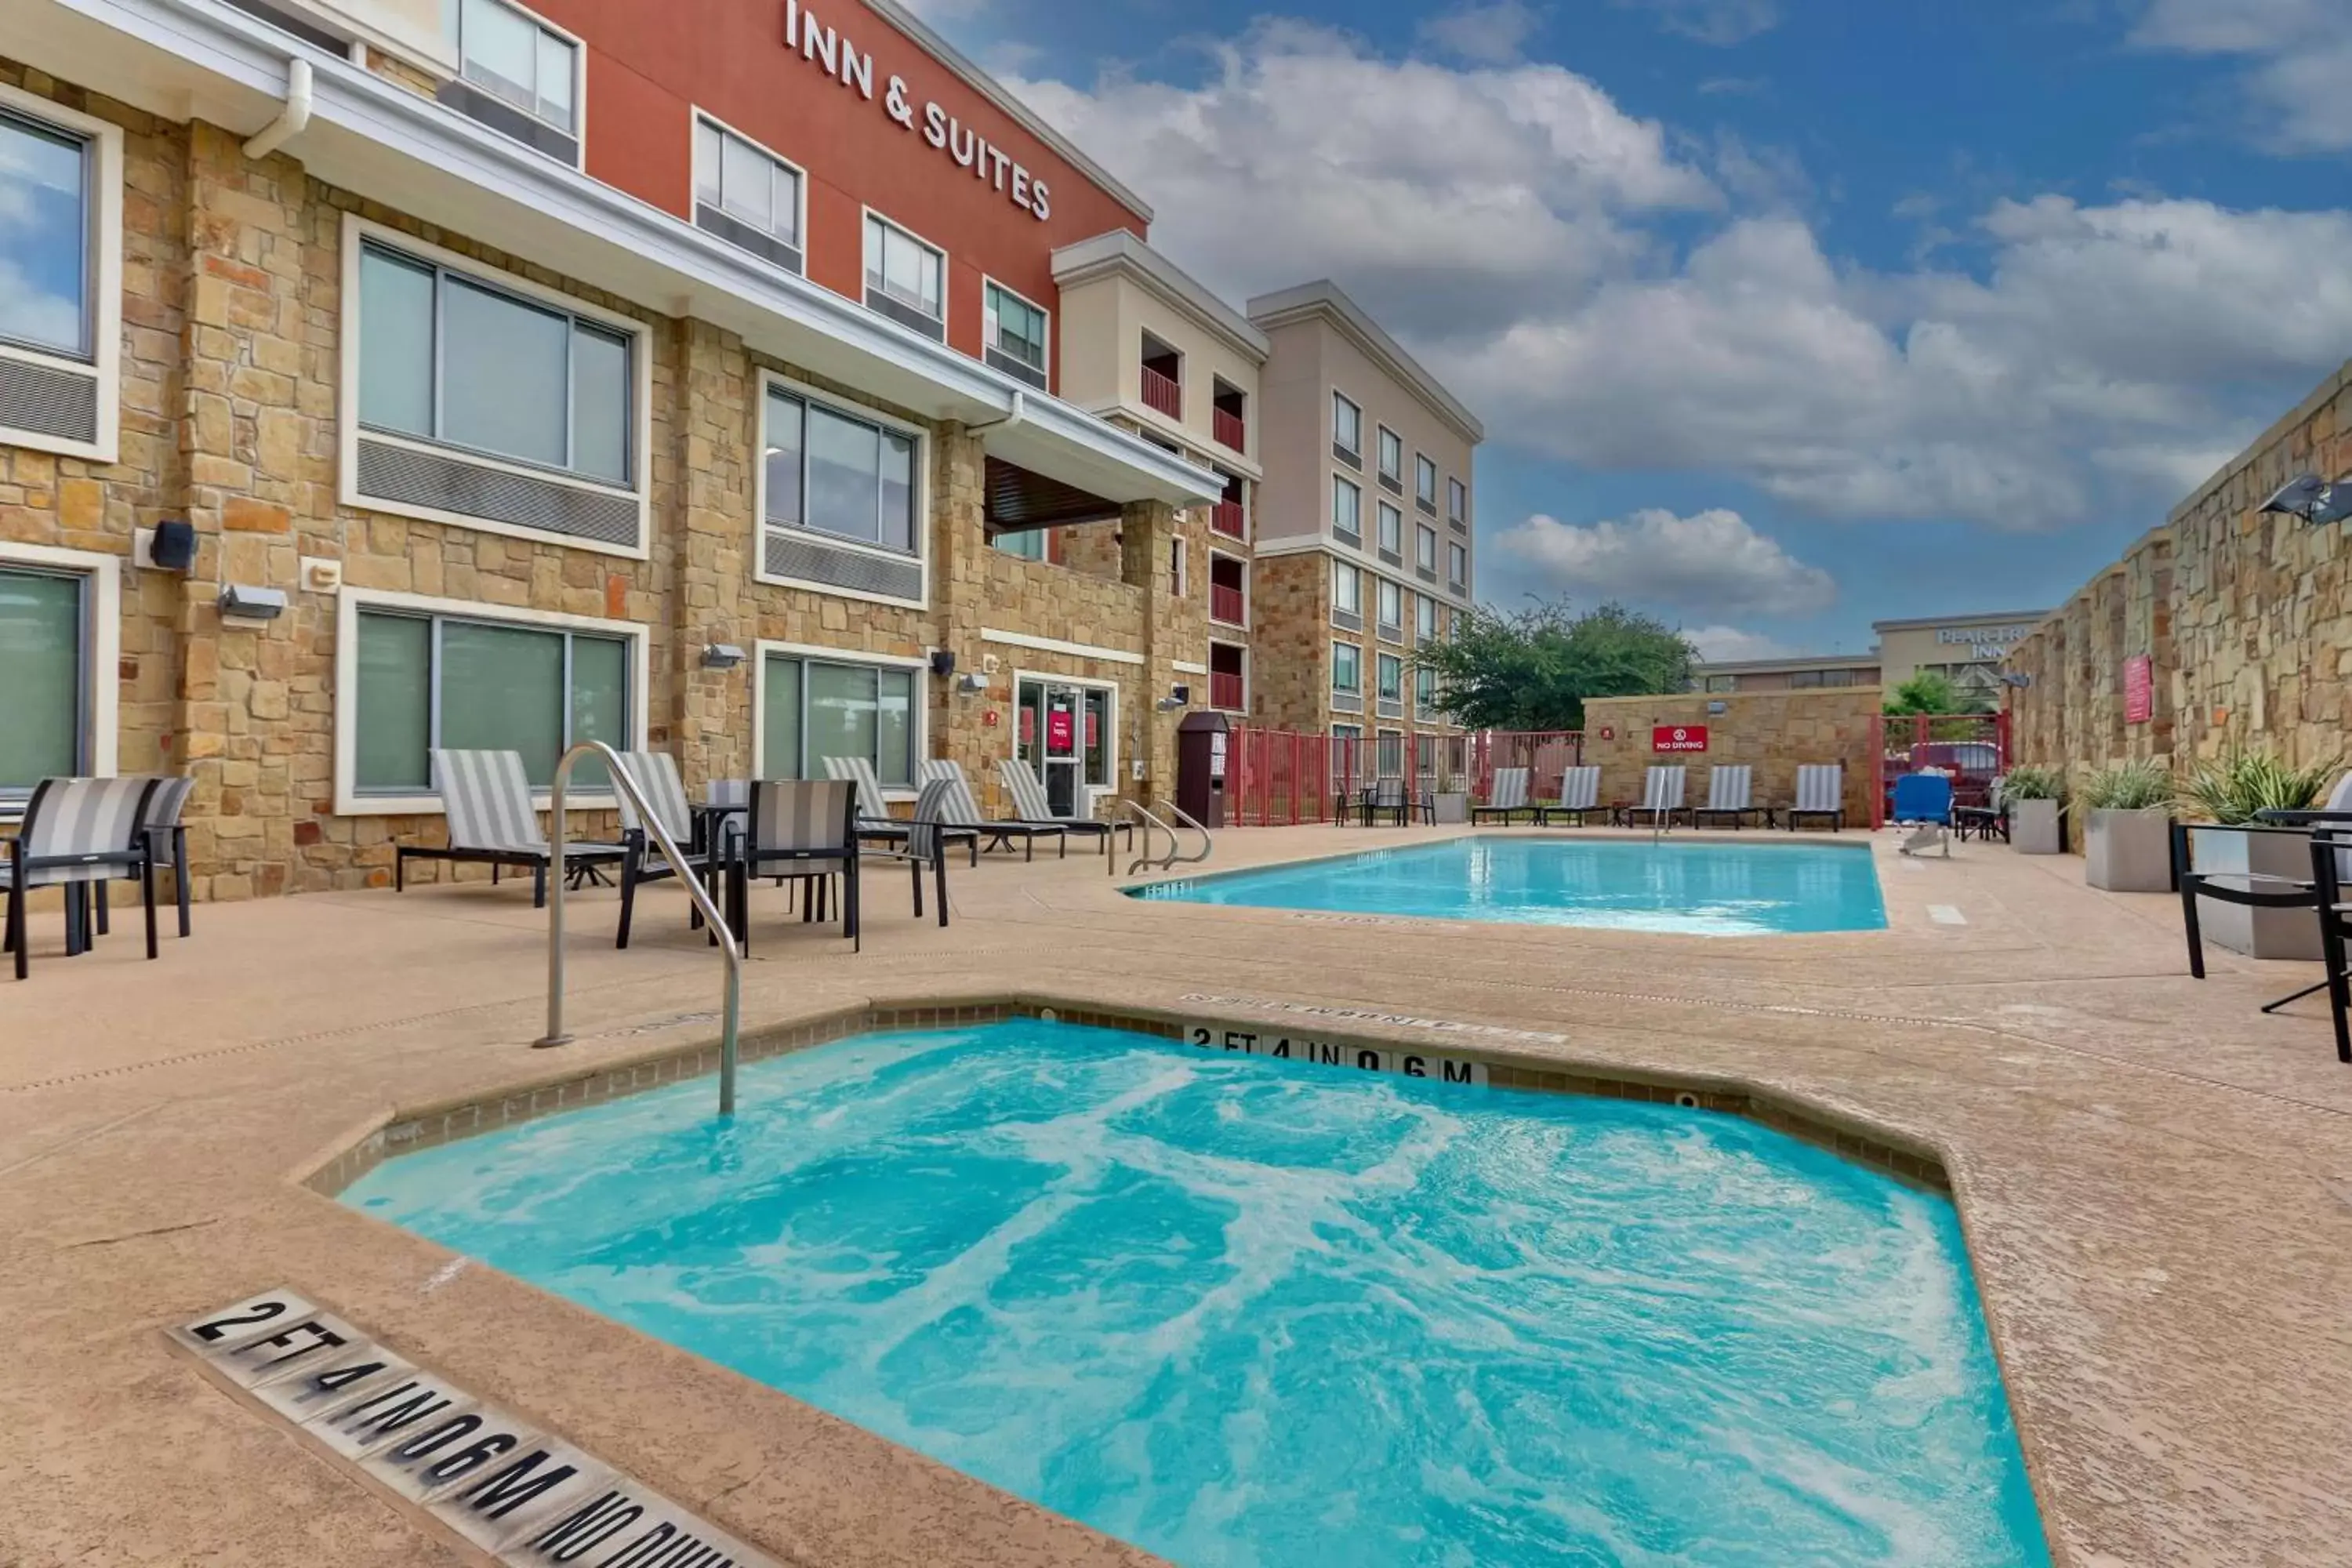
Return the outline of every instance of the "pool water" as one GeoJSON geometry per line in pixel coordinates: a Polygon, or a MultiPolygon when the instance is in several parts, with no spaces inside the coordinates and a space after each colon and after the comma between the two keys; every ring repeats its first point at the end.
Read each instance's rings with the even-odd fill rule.
{"type": "Polygon", "coordinates": [[[1138,898],[1195,903],[1722,936],[1879,930],[1887,922],[1873,858],[1866,846],[1468,837],[1437,843],[1147,886],[1134,890],[1138,898]]]}
{"type": "Polygon", "coordinates": [[[747,1068],[736,1121],[713,1119],[711,1085],[696,1081],[400,1157],[364,1176],[344,1200],[1191,1568],[1298,1565],[1698,1564],[1991,1568],[2049,1562],[1950,1204],[1738,1117],[1643,1104],[1496,1090],[1208,1052],[1128,1033],[1021,1020],[984,1027],[866,1036],[747,1068]]]}

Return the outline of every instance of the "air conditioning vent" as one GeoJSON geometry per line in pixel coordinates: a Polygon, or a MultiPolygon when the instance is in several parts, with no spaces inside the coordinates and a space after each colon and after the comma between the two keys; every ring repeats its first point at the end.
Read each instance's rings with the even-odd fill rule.
{"type": "Polygon", "coordinates": [[[832,586],[876,595],[914,601],[923,598],[923,578],[919,562],[885,558],[863,552],[827,545],[797,530],[769,531],[764,542],[764,566],[768,575],[832,586]]]}
{"type": "Polygon", "coordinates": [[[1363,711],[1360,693],[1345,693],[1333,691],[1330,700],[1330,709],[1336,712],[1360,714],[1363,711]]]}
{"type": "Polygon", "coordinates": [[[869,286],[866,292],[865,302],[867,308],[887,319],[935,341],[944,342],[946,337],[944,321],[902,302],[889,295],[869,286]]]}
{"type": "Polygon", "coordinates": [[[710,204],[697,202],[694,216],[698,226],[795,275],[803,273],[803,252],[769,232],[740,222],[710,204]]]}
{"type": "Polygon", "coordinates": [[[1044,371],[991,346],[986,353],[986,363],[993,368],[1013,376],[1040,390],[1048,390],[1048,379],[1044,371]]]}
{"type": "Polygon", "coordinates": [[[1360,632],[1364,624],[1360,613],[1334,609],[1331,616],[1331,621],[1336,627],[1354,632],[1360,632]]]}
{"type": "Polygon", "coordinates": [[[1402,565],[1402,560],[1401,553],[1382,546],[1378,552],[1379,557],[1383,563],[1392,565],[1402,565]]]}
{"type": "Polygon", "coordinates": [[[580,163],[578,139],[512,107],[501,100],[459,79],[444,83],[436,93],[437,101],[568,166],[577,168],[580,163]]]}
{"type": "Polygon", "coordinates": [[[357,487],[361,498],[438,510],[634,550],[641,546],[642,510],[638,500],[490,468],[442,454],[423,452],[363,438],[359,441],[357,487]]]}
{"type": "Polygon", "coordinates": [[[99,379],[95,373],[68,371],[0,356],[0,426],[74,443],[95,443],[99,431],[99,379]]]}

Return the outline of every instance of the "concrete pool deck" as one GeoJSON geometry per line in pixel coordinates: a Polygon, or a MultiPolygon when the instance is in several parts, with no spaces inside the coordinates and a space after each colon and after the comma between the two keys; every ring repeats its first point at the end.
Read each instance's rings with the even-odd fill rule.
{"type": "MultiPolygon", "coordinates": [[[[1305,1004],[1564,1037],[1481,1039],[1475,1052],[1612,1075],[1741,1081],[1938,1152],[1954,1184],[2054,1558],[2075,1567],[2332,1563],[2352,1556],[2352,1069],[2336,1064],[2322,1004],[2271,1018],[2255,1008],[2315,972],[2215,955],[2210,981],[2187,979],[2174,901],[2085,889],[2079,861],[1969,844],[1948,860],[1900,861],[1880,837],[1887,931],[1738,940],[1341,917],[1125,899],[1094,857],[953,868],[951,929],[909,919],[902,877],[872,877],[863,956],[757,896],[746,1029],[766,1029],[863,1005],[1032,996],[1250,1026],[1305,1004]]],[[[475,884],[200,908],[195,936],[148,964],[127,925],[90,956],[65,962],[55,916],[37,917],[32,982],[0,982],[0,1300],[16,1337],[0,1448],[0,1563],[413,1564],[485,1561],[205,1378],[161,1331],[267,1287],[289,1286],[788,1563],[832,1565],[1142,1563],[1152,1560],[770,1391],[348,1209],[300,1184],[319,1165],[400,1113],[675,1052],[714,1036],[719,962],[686,927],[675,888],[649,893],[631,952],[611,949],[612,894],[587,894],[572,906],[571,1047],[541,1052],[546,928],[523,889],[475,884]]],[[[1461,830],[1295,828],[1223,834],[1217,869],[1452,836],[1461,830]]],[[[1462,1036],[1363,1022],[1343,1032],[1461,1053],[1462,1036]]]]}

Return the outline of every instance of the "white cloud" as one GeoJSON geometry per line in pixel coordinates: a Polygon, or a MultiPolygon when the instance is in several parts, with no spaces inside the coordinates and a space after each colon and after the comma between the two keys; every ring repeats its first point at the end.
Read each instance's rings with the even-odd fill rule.
{"type": "Polygon", "coordinates": [[[2242,95],[2250,101],[2256,136],[2281,151],[2303,153],[2352,151],[2352,96],[2345,87],[2352,73],[2352,10],[2340,0],[2151,0],[2131,36],[2143,47],[2191,55],[2236,57],[2245,62],[2242,95]]]}
{"type": "Polygon", "coordinates": [[[1736,511],[1716,508],[1685,518],[1664,509],[1643,509],[1622,520],[1572,526],[1540,513],[1501,533],[1496,544],[1553,587],[1586,603],[1615,599],[1695,615],[1755,614],[1794,616],[1825,610],[1836,600],[1836,584],[1829,573],[1794,559],[1776,542],[1758,532],[1736,511]]]}
{"type": "Polygon", "coordinates": [[[2145,198],[2087,205],[2053,195],[1948,218],[1937,256],[1966,255],[1974,268],[1875,273],[1833,258],[1790,197],[1802,175],[1732,143],[1716,149],[1627,113],[1594,84],[1554,65],[1465,68],[1380,58],[1349,36],[1295,24],[1264,24],[1214,51],[1207,79],[1189,87],[1110,76],[1090,88],[1029,83],[1030,100],[1154,201],[1157,243],[1234,300],[1320,276],[1335,277],[1514,447],[1590,468],[1729,473],[1821,515],[1875,519],[1955,517],[2028,529],[2161,507],[2179,494],[2177,475],[2248,437],[2352,349],[2352,212],[2240,211],[2200,201],[2145,198]]]}
{"type": "Polygon", "coordinates": [[[1780,18],[1778,0],[1613,0],[1621,7],[1654,11],[1664,28],[1709,45],[1732,46],[1776,26],[1780,18]]]}
{"type": "Polygon", "coordinates": [[[1486,64],[1507,64],[1517,59],[1527,41],[1536,33],[1542,20],[1538,13],[1520,0],[1493,0],[1489,3],[1469,2],[1423,20],[1417,32],[1423,44],[1469,61],[1486,64]]]}
{"type": "Polygon", "coordinates": [[[1797,649],[1771,637],[1721,624],[1685,629],[1684,635],[1697,649],[1702,659],[1712,662],[1788,658],[1796,656],[1797,649]]]}

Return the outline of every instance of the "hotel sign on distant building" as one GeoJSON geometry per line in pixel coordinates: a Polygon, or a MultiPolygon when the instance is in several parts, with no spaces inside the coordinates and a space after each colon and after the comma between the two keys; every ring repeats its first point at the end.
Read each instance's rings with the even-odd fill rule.
{"type": "MultiPolygon", "coordinates": [[[[1042,222],[1051,216],[1049,185],[937,102],[927,100],[917,110],[905,79],[894,74],[883,79],[880,103],[881,110],[903,130],[920,133],[924,141],[1042,222]]],[[[821,24],[814,8],[794,0],[783,0],[783,40],[785,47],[871,103],[877,100],[875,56],[858,49],[846,32],[821,24]]]]}
{"type": "Polygon", "coordinates": [[[1943,627],[1937,631],[1937,641],[1942,645],[1967,645],[1971,648],[1970,658],[1975,661],[1996,662],[2005,658],[2010,646],[2024,640],[2033,631],[2031,625],[2013,625],[2005,626],[1943,627]]]}

